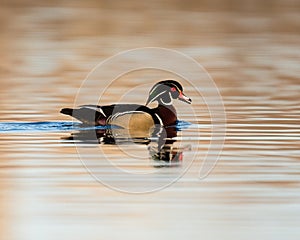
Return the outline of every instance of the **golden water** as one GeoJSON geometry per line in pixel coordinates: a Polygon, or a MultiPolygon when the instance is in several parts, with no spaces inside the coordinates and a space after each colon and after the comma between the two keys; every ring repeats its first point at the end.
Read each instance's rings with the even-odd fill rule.
{"type": "MultiPolygon", "coordinates": [[[[300,203],[299,121],[300,105],[299,95],[300,25],[299,4],[295,1],[227,1],[112,1],[66,1],[51,3],[28,1],[4,2],[0,10],[0,79],[1,83],[0,120],[6,122],[68,121],[68,117],[59,114],[60,108],[72,105],[79,87],[90,70],[101,61],[119,52],[133,48],[152,46],[175,49],[193,57],[206,68],[215,81],[223,98],[227,116],[227,134],[223,151],[216,166],[209,176],[202,180],[198,178],[201,161],[210,140],[210,123],[209,114],[201,102],[193,101],[193,107],[200,111],[200,137],[195,138],[195,129],[185,129],[182,133],[191,149],[184,152],[183,167],[187,166],[196,153],[196,159],[183,177],[170,186],[160,191],[147,194],[128,194],[115,191],[96,181],[82,166],[74,144],[63,139],[71,134],[67,131],[18,131],[0,134],[1,169],[0,193],[1,239],[144,239],[299,239],[300,203]]],[[[102,168],[96,170],[116,184],[141,186],[152,183],[167,182],[179,168],[161,168],[147,183],[124,178],[111,172],[103,161],[102,168]]],[[[104,145],[103,149],[121,168],[139,171],[152,168],[131,157],[123,158],[123,153],[111,145],[104,145]]],[[[132,87],[129,83],[111,88],[110,99],[105,98],[104,103],[114,102],[123,90],[132,87]]],[[[193,117],[183,104],[178,103],[177,107],[182,120],[193,122],[193,117]]],[[[147,88],[132,95],[129,101],[143,104],[146,99],[147,88]]],[[[126,149],[137,155],[148,156],[147,147],[133,145],[126,149]]],[[[99,93],[101,84],[93,82],[90,86],[90,92],[84,98],[88,104],[91,96],[99,93]]],[[[133,84],[145,84],[143,79],[133,84]]]]}

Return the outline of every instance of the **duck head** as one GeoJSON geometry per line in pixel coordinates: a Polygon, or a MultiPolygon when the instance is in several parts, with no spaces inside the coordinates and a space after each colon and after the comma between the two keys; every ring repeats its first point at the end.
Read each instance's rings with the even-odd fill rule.
{"type": "Polygon", "coordinates": [[[192,100],[183,93],[183,88],[180,83],[174,80],[165,80],[157,83],[152,87],[149,93],[149,96],[147,101],[146,104],[147,105],[157,100],[160,105],[172,105],[173,103],[173,99],[177,99],[186,103],[191,104],[192,100]]]}

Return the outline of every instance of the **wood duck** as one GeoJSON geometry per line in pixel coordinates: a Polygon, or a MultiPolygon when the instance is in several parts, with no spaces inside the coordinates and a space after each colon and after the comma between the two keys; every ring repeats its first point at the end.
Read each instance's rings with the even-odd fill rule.
{"type": "Polygon", "coordinates": [[[148,129],[153,125],[170,126],[176,124],[177,114],[173,104],[173,99],[177,99],[190,104],[192,102],[190,98],[183,94],[183,88],[180,83],[174,80],[165,80],[157,83],[152,87],[145,105],[131,104],[116,104],[103,106],[95,105],[83,105],[76,109],[66,108],[61,109],[61,113],[72,116],[85,124],[98,126],[115,125],[123,128],[139,130],[148,129]],[[158,102],[158,106],[155,108],[146,107],[151,103],[156,101],[158,102]]]}

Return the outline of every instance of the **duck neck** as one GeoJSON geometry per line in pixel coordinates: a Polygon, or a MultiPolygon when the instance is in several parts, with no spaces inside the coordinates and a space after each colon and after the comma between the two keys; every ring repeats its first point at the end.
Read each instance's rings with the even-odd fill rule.
{"type": "Polygon", "coordinates": [[[164,125],[164,126],[168,126],[173,125],[176,123],[177,117],[177,113],[175,107],[172,105],[167,105],[159,104],[157,108],[156,107],[156,112],[162,120],[164,125]]]}

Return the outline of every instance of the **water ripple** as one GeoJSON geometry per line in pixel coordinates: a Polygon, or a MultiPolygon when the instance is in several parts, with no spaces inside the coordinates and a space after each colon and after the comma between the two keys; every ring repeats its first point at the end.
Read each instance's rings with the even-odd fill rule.
{"type": "Polygon", "coordinates": [[[52,131],[50,132],[57,131],[69,131],[82,129],[81,124],[79,123],[74,122],[70,121],[45,121],[41,122],[4,122],[0,123],[0,133],[5,133],[14,132],[12,133],[19,132],[35,132],[48,131],[46,132],[52,131]]]}
{"type": "MultiPolygon", "coordinates": [[[[55,132],[68,131],[85,130],[102,129],[106,129],[109,127],[105,126],[87,126],[82,124],[78,122],[66,121],[42,121],[40,122],[1,122],[0,125],[0,133],[4,133],[29,132],[55,132]]],[[[191,123],[184,121],[178,121],[176,124],[177,130],[182,130],[190,127],[191,123]]]]}

